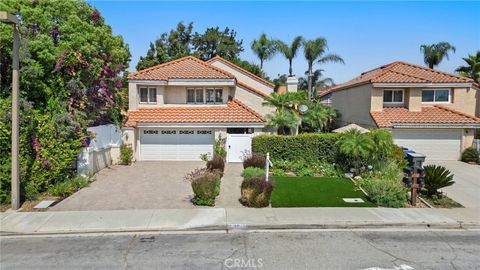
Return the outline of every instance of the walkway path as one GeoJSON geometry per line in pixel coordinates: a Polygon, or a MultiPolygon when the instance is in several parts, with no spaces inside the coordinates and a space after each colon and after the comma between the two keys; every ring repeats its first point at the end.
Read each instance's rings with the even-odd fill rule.
{"type": "Polygon", "coordinates": [[[238,208],[243,207],[239,201],[240,195],[240,188],[242,180],[241,174],[243,170],[243,163],[227,163],[225,169],[221,184],[220,194],[217,198],[215,207],[230,208],[238,208]]]}

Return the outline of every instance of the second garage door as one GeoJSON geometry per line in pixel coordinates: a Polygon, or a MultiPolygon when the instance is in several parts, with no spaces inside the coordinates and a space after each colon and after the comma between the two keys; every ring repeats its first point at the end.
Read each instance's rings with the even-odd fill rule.
{"type": "Polygon", "coordinates": [[[200,155],[206,153],[211,155],[213,151],[214,134],[213,130],[176,129],[156,129],[148,128],[140,130],[140,159],[145,161],[164,160],[200,160],[200,155]]]}
{"type": "Polygon", "coordinates": [[[393,131],[394,142],[398,145],[414,150],[416,152],[424,154],[427,156],[427,161],[438,160],[458,160],[460,155],[461,139],[462,129],[395,129],[393,131]]]}

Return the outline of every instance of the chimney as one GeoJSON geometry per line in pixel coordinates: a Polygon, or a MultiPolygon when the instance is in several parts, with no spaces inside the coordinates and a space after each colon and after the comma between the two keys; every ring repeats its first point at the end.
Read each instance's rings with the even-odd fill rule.
{"type": "Polygon", "coordinates": [[[287,92],[297,92],[298,84],[298,79],[294,76],[288,77],[287,80],[286,84],[287,88],[287,92]]]}

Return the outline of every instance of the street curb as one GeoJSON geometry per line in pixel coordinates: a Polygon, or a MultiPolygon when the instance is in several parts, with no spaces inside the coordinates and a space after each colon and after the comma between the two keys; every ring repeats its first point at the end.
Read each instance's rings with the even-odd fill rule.
{"type": "Polygon", "coordinates": [[[480,224],[473,223],[452,222],[454,223],[370,223],[320,224],[273,224],[269,225],[251,224],[243,224],[239,228],[238,224],[227,224],[224,226],[211,226],[184,228],[155,228],[125,229],[120,228],[112,229],[77,230],[30,232],[25,233],[19,232],[0,231],[0,236],[23,236],[46,235],[58,235],[81,234],[116,233],[124,233],[175,232],[218,232],[223,231],[227,233],[231,232],[273,230],[344,230],[367,229],[417,229],[452,230],[460,230],[458,229],[471,230],[480,229],[480,224]]]}

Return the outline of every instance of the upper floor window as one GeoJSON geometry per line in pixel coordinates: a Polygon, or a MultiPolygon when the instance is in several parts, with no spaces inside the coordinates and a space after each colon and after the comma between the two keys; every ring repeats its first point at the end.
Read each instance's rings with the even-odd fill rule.
{"type": "Polygon", "coordinates": [[[140,103],[156,103],[157,101],[157,89],[155,88],[142,88],[144,87],[140,88],[140,103]]]}
{"type": "Polygon", "coordinates": [[[441,103],[446,103],[450,102],[450,90],[446,89],[442,89],[438,90],[422,90],[422,102],[427,103],[431,102],[432,103],[438,102],[441,103]]]}
{"type": "Polygon", "coordinates": [[[206,89],[206,102],[209,103],[222,103],[223,101],[223,90],[221,89],[206,89]]]}
{"type": "Polygon", "coordinates": [[[204,103],[204,96],[203,89],[195,89],[191,88],[193,89],[187,89],[187,103],[204,103]]]}
{"type": "Polygon", "coordinates": [[[403,103],[404,101],[404,91],[402,90],[384,90],[383,93],[383,102],[386,103],[403,103]]]}

